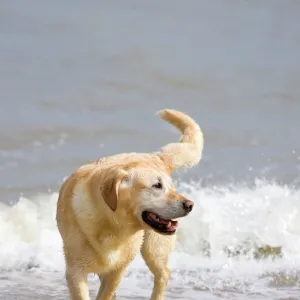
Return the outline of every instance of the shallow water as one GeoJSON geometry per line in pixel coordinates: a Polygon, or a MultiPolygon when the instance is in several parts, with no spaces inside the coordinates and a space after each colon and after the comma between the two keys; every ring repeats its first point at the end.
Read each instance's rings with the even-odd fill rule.
{"type": "MultiPolygon", "coordinates": [[[[168,299],[299,299],[300,225],[300,143],[299,139],[300,87],[300,4],[296,1],[177,1],[104,1],[98,2],[62,1],[41,2],[32,0],[25,2],[2,1],[0,13],[0,168],[0,299],[66,299],[60,238],[55,225],[55,211],[58,189],[64,178],[81,164],[104,155],[128,151],[148,152],[178,138],[178,133],[156,117],[155,111],[167,107],[186,111],[199,122],[205,134],[205,148],[202,162],[195,168],[174,174],[179,189],[197,203],[194,212],[181,222],[177,246],[170,262],[172,274],[167,293],[168,299]],[[255,260],[252,254],[265,245],[281,248],[282,258],[255,260]],[[241,254],[229,257],[228,252],[241,254]]],[[[127,275],[120,287],[119,294],[122,299],[146,299],[150,296],[152,277],[139,257],[130,267],[127,275]]],[[[92,291],[96,292],[97,280],[91,276],[92,291]]]]}

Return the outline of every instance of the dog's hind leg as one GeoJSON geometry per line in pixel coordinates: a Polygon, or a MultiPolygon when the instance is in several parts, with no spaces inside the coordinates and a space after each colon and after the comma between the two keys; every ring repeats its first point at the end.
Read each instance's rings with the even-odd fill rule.
{"type": "Polygon", "coordinates": [[[163,300],[166,286],[167,286],[170,274],[170,271],[168,267],[168,261],[169,255],[172,250],[174,246],[175,240],[175,236],[164,236],[157,233],[153,231],[146,231],[144,237],[144,241],[141,249],[141,253],[147,265],[154,276],[154,286],[153,291],[151,296],[151,300],[163,300]]]}

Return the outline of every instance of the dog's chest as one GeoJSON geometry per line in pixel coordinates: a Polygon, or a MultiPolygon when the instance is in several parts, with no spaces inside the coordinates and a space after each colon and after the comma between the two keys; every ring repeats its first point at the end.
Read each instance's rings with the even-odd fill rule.
{"type": "Polygon", "coordinates": [[[102,264],[105,269],[112,269],[117,268],[129,263],[132,260],[139,250],[141,246],[143,238],[143,233],[139,233],[129,238],[125,239],[120,236],[116,236],[110,235],[101,238],[99,246],[100,250],[101,249],[100,253],[102,264]]]}
{"type": "Polygon", "coordinates": [[[121,251],[117,249],[117,250],[108,251],[106,255],[106,264],[109,266],[114,266],[118,264],[119,262],[120,264],[121,256],[121,251]]]}
{"type": "Polygon", "coordinates": [[[118,240],[116,236],[109,235],[101,239],[101,250],[102,248],[101,254],[103,262],[108,266],[113,266],[119,263],[121,256],[122,244],[117,242],[119,241],[118,240]]]}

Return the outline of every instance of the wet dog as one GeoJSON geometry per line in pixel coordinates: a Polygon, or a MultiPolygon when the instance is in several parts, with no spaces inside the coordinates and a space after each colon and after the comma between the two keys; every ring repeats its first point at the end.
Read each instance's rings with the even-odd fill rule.
{"type": "Polygon", "coordinates": [[[109,300],[114,298],[118,286],[127,267],[140,250],[147,265],[154,276],[154,285],[151,300],[164,300],[164,293],[169,277],[168,261],[169,255],[174,246],[178,223],[176,219],[186,216],[192,211],[194,203],[178,193],[173,184],[170,175],[175,169],[182,167],[192,167],[200,161],[203,148],[203,137],[201,129],[193,119],[181,112],[167,109],[159,112],[159,116],[179,129],[183,133],[179,142],[168,144],[158,152],[141,154],[135,153],[126,153],[102,158],[92,163],[82,166],[65,181],[60,190],[57,208],[57,223],[63,242],[66,265],[66,277],[69,290],[72,300],[89,300],[87,277],[89,273],[97,273],[101,281],[101,285],[96,300],[109,300]]]}

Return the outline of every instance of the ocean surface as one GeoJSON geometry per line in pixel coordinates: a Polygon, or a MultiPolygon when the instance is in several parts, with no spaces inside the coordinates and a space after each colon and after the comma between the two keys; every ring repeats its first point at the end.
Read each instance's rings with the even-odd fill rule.
{"type": "MultiPolygon", "coordinates": [[[[291,300],[300,299],[300,15],[300,1],[200,1],[196,0],[108,1],[15,1],[3,0],[0,5],[0,298],[7,300],[52,299],[67,299],[61,240],[56,227],[55,215],[58,190],[64,179],[82,164],[103,156],[123,152],[149,152],[179,138],[178,132],[157,117],[156,112],[163,108],[174,108],[190,114],[200,124],[205,136],[203,159],[196,168],[174,172],[174,179],[179,190],[196,203],[193,212],[181,221],[176,248],[170,259],[171,276],[166,293],[166,299],[214,300],[219,299],[256,299],[291,300]]],[[[119,299],[150,299],[153,278],[139,255],[131,265],[118,291],[119,299]]],[[[99,283],[96,277],[90,275],[91,297],[95,297],[99,283]]]]}

